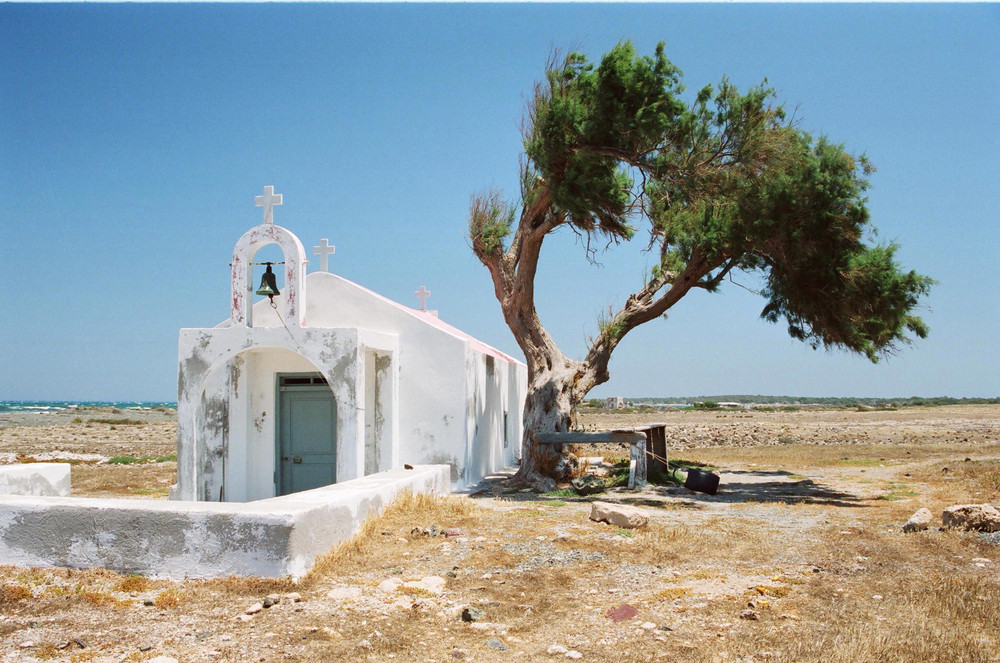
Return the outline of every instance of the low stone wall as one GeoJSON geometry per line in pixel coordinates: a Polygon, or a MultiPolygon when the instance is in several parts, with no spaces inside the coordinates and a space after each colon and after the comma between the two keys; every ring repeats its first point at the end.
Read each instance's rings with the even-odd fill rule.
{"type": "Polygon", "coordinates": [[[450,489],[449,465],[423,465],[410,470],[395,469],[350,481],[276,498],[245,503],[220,503],[0,495],[0,559],[3,563],[29,567],[106,568],[120,572],[175,579],[217,577],[231,575],[300,578],[308,572],[317,557],[354,534],[366,517],[378,513],[399,492],[446,494],[450,489]]]}
{"type": "Polygon", "coordinates": [[[30,463],[26,464],[0,465],[0,495],[57,496],[69,496],[71,492],[71,466],[67,463],[30,463]]]}

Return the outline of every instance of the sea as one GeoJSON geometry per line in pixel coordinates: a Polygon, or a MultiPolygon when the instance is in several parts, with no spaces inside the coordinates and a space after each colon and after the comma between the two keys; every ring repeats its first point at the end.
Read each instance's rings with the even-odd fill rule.
{"type": "Polygon", "coordinates": [[[122,410],[150,410],[156,408],[176,409],[176,402],[149,401],[81,401],[72,400],[68,401],[0,401],[0,413],[13,412],[55,412],[70,409],[90,407],[97,407],[116,408],[122,410]]]}

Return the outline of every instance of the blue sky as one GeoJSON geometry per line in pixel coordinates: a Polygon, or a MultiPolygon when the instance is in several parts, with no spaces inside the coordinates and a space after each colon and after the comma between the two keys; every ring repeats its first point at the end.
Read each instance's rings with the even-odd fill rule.
{"type": "MultiPolygon", "coordinates": [[[[228,316],[228,262],[237,237],[261,220],[252,200],[269,183],[285,198],[274,219],[297,234],[309,250],[324,236],[337,246],[330,270],[410,306],[421,284],[443,319],[514,355],[519,352],[499,313],[488,276],[467,247],[466,222],[470,195],[494,186],[516,195],[520,121],[528,94],[554,48],[577,50],[596,58],[624,38],[649,54],[661,40],[692,91],[725,75],[743,88],[767,78],[803,128],[868,154],[876,166],[869,206],[881,240],[900,242],[899,261],[939,281],[922,310],[932,335],[877,365],[843,352],[814,351],[758,317],[764,301],[737,286],[689,296],[668,315],[629,334],[611,362],[612,380],[591,395],[651,396],[738,393],[831,396],[1000,396],[1000,298],[994,274],[1000,236],[1000,4],[942,5],[509,5],[273,5],[1,4],[0,9],[0,260],[3,288],[0,322],[0,399],[175,399],[177,329],[213,326],[228,316]]],[[[543,320],[567,354],[580,357],[600,311],[623,302],[648,266],[640,231],[636,246],[618,247],[590,266],[572,233],[558,233],[546,242],[538,282],[538,306],[543,320]]]]}

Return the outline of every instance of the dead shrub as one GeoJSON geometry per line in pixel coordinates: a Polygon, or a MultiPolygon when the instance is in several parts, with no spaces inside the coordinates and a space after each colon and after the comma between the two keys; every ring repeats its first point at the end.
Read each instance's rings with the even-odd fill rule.
{"type": "Polygon", "coordinates": [[[186,598],[184,594],[175,588],[170,588],[159,593],[154,600],[155,607],[163,609],[178,607],[183,599],[186,598]]]}
{"type": "Polygon", "coordinates": [[[140,575],[135,575],[124,578],[115,585],[115,590],[122,592],[141,592],[148,591],[152,586],[152,581],[145,577],[140,575]]]}
{"type": "Polygon", "coordinates": [[[88,603],[96,607],[105,607],[115,605],[116,601],[114,597],[108,594],[101,592],[89,591],[85,591],[80,594],[81,598],[88,603]]]}
{"type": "MultiPolygon", "coordinates": [[[[354,536],[340,544],[324,555],[317,558],[313,568],[299,583],[302,588],[311,587],[317,580],[334,572],[341,574],[361,567],[370,555],[385,556],[387,540],[383,533],[397,538],[404,533],[408,534],[415,526],[467,527],[483,511],[468,498],[452,496],[444,497],[404,491],[385,507],[380,514],[367,518],[354,536]]],[[[429,542],[437,539],[428,537],[429,542]]]]}
{"type": "Polygon", "coordinates": [[[295,582],[287,578],[272,578],[248,577],[231,575],[226,577],[189,582],[188,586],[193,588],[197,594],[205,590],[212,591],[234,596],[264,596],[274,593],[286,593],[295,591],[298,586],[295,582]]]}
{"type": "Polygon", "coordinates": [[[30,588],[21,584],[5,584],[0,587],[0,605],[5,605],[32,598],[33,594],[30,588]]]}

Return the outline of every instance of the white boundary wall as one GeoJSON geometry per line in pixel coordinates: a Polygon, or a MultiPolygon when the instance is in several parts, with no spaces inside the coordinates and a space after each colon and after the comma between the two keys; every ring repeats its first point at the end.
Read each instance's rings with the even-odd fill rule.
{"type": "Polygon", "coordinates": [[[67,463],[25,463],[27,464],[0,465],[0,495],[12,494],[17,495],[44,496],[69,496],[71,492],[71,466],[67,463]]]}
{"type": "Polygon", "coordinates": [[[302,578],[318,557],[352,536],[367,517],[376,514],[401,491],[447,495],[450,485],[448,465],[423,465],[410,470],[394,469],[341,483],[275,498],[243,503],[194,502],[0,495],[0,559],[6,564],[29,567],[105,568],[121,572],[178,579],[216,577],[231,575],[302,578]]]}

